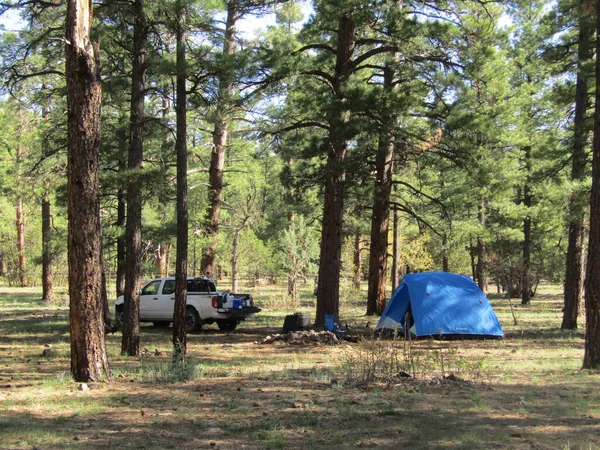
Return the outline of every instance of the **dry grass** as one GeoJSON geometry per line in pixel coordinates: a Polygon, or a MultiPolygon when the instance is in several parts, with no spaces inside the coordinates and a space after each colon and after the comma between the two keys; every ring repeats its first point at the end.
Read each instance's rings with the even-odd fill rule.
{"type": "MultiPolygon", "coordinates": [[[[600,449],[600,374],[580,370],[583,353],[583,332],[560,332],[561,300],[555,287],[545,285],[528,309],[512,302],[519,325],[514,325],[507,300],[491,297],[508,338],[501,341],[422,341],[414,343],[370,341],[332,346],[262,345],[259,341],[280,329],[285,314],[294,311],[315,312],[308,286],[298,305],[287,305],[279,287],[260,288],[253,291],[266,310],[255,319],[243,324],[233,333],[220,332],[213,326],[189,337],[187,366],[181,370],[171,367],[169,331],[142,326],[142,357],[136,358],[120,356],[120,333],[107,337],[113,381],[93,384],[88,391],[80,391],[69,376],[69,342],[66,306],[44,307],[38,291],[0,288],[0,449],[103,449],[120,447],[146,449],[311,449],[375,448],[380,449],[600,449]],[[359,353],[368,350],[423,360],[417,378],[376,377],[354,384],[349,369],[366,361],[359,353]],[[48,345],[53,355],[41,356],[48,345]],[[455,380],[442,378],[453,373],[455,380]]],[[[342,318],[356,332],[369,336],[368,321],[372,327],[377,320],[364,316],[364,294],[348,292],[342,308],[342,318]]]]}

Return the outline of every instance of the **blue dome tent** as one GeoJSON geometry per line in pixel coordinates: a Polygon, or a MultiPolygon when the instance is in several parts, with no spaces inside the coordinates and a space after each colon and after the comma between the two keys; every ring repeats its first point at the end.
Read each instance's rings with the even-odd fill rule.
{"type": "Polygon", "coordinates": [[[475,283],[467,276],[443,272],[424,272],[405,275],[391,297],[377,325],[377,329],[403,329],[406,319],[410,321],[408,325],[412,334],[417,337],[464,338],[504,338],[504,332],[488,299],[475,283]]]}

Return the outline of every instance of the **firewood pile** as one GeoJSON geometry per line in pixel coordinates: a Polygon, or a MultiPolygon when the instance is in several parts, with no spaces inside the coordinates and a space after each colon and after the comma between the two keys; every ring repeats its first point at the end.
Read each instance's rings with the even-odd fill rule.
{"type": "Polygon", "coordinates": [[[299,345],[335,345],[344,341],[357,342],[358,338],[357,337],[344,334],[337,334],[332,332],[324,331],[317,332],[313,330],[306,331],[294,331],[284,334],[279,334],[269,335],[261,341],[261,344],[276,344],[299,345]]]}

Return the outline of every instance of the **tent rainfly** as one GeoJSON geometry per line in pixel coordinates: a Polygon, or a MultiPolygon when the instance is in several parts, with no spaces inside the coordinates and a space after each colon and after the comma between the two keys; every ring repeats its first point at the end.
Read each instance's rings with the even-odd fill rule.
{"type": "Polygon", "coordinates": [[[405,275],[391,297],[377,325],[377,329],[403,329],[406,322],[414,337],[465,338],[504,338],[504,332],[488,299],[475,283],[468,276],[443,272],[424,272],[405,275]]]}

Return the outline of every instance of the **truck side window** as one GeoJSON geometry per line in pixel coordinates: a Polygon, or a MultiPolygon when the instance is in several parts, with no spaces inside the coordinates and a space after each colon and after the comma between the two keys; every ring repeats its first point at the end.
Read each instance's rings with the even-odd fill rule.
{"type": "Polygon", "coordinates": [[[141,290],[141,295],[156,295],[158,292],[161,282],[161,280],[154,280],[143,287],[142,292],[141,290]]]}
{"type": "Polygon", "coordinates": [[[175,291],[175,280],[165,280],[165,282],[163,288],[163,294],[165,295],[169,295],[174,293],[175,291]]]}
{"type": "Polygon", "coordinates": [[[187,283],[187,291],[193,293],[195,293],[200,292],[198,284],[196,280],[188,280],[187,283]]]}
{"type": "Polygon", "coordinates": [[[208,292],[216,292],[216,286],[213,281],[208,281],[209,286],[208,287],[208,292]]]}

